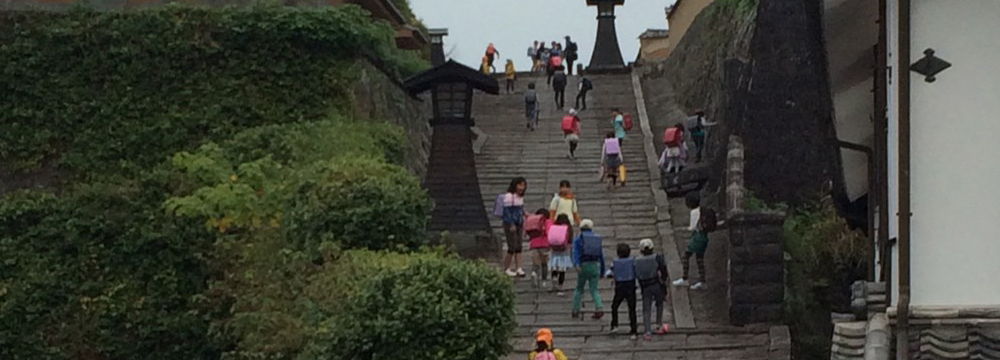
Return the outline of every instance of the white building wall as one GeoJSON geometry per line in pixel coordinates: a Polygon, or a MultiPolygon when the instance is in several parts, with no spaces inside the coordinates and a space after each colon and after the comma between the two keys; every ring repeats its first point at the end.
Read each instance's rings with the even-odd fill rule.
{"type": "MultiPolygon", "coordinates": [[[[928,83],[918,73],[903,74],[911,79],[911,248],[911,305],[916,306],[964,306],[1000,304],[1000,157],[1000,69],[1000,0],[913,0],[911,16],[911,63],[923,58],[923,49],[934,48],[937,56],[952,63],[953,67],[939,74],[936,82],[928,83]]],[[[889,100],[890,215],[895,215],[898,209],[897,126],[898,94],[892,93],[889,100]]],[[[890,9],[891,48],[895,48],[896,8],[890,9]]],[[[899,259],[893,254],[893,284],[897,283],[899,259]]],[[[890,58],[893,79],[897,78],[895,50],[890,58]]],[[[897,223],[890,225],[890,237],[897,236],[897,223]]]]}

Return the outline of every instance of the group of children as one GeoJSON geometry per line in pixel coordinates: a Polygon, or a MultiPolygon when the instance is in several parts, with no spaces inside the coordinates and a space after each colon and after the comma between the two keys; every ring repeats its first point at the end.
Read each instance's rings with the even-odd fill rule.
{"type": "Polygon", "coordinates": [[[685,140],[688,134],[696,146],[696,153],[695,162],[701,162],[706,140],[708,128],[717,124],[706,119],[704,111],[698,110],[695,114],[689,117],[687,121],[687,128],[684,124],[678,123],[664,131],[663,141],[665,148],[659,160],[660,167],[665,169],[667,173],[677,173],[683,170],[684,162],[686,164],[688,148],[685,140]]]}
{"type": "MultiPolygon", "coordinates": [[[[663,320],[663,312],[668,293],[667,289],[668,273],[663,255],[654,253],[654,240],[647,238],[639,241],[639,256],[633,258],[631,246],[623,242],[616,246],[617,257],[607,271],[603,251],[603,240],[593,229],[593,220],[580,218],[577,201],[567,180],[560,181],[560,192],[554,195],[548,209],[542,208],[529,215],[525,215],[523,198],[528,184],[524,178],[514,178],[507,191],[499,197],[500,214],[507,239],[507,256],[505,260],[505,273],[510,276],[522,277],[527,276],[520,266],[521,233],[528,234],[532,261],[531,282],[533,288],[547,288],[551,276],[551,291],[561,297],[567,271],[573,267],[579,274],[574,294],[571,317],[580,318],[583,293],[588,286],[594,302],[595,311],[591,317],[596,320],[604,317],[603,302],[598,291],[599,278],[603,275],[614,279],[614,298],[612,302],[611,334],[619,333],[618,309],[624,301],[628,308],[630,337],[635,340],[638,336],[637,315],[637,290],[642,294],[644,337],[648,342],[654,334],[665,334],[670,328],[663,320]],[[580,234],[574,238],[574,227],[579,224],[580,234]],[[655,323],[652,315],[656,308],[655,323]]],[[[715,230],[718,225],[714,210],[701,209],[699,196],[692,193],[685,199],[691,214],[689,229],[692,233],[686,252],[682,259],[684,275],[671,283],[675,286],[688,286],[689,257],[696,256],[700,278],[691,288],[695,290],[706,288],[704,258],[708,243],[708,233],[715,230]]],[[[546,349],[552,350],[550,339],[546,349]]],[[[539,341],[539,353],[543,350],[539,341]]]]}

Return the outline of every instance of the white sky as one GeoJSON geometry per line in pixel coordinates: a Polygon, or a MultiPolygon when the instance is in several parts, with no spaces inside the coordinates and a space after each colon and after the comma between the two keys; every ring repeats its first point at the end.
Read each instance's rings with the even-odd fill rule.
{"type": "MultiPolygon", "coordinates": [[[[413,10],[423,21],[428,28],[449,28],[449,35],[445,39],[445,52],[453,59],[473,68],[478,68],[488,43],[493,42],[500,53],[497,68],[502,72],[502,64],[509,58],[514,60],[516,67],[520,72],[531,67],[525,51],[536,40],[544,40],[548,45],[553,41],[564,42],[564,36],[569,35],[580,48],[578,63],[589,64],[597,29],[596,7],[588,7],[585,0],[410,0],[413,10]]],[[[648,28],[667,29],[665,8],[675,0],[626,0],[625,4],[616,10],[616,21],[618,38],[624,61],[628,63],[635,60],[639,47],[638,36],[648,28]]]]}

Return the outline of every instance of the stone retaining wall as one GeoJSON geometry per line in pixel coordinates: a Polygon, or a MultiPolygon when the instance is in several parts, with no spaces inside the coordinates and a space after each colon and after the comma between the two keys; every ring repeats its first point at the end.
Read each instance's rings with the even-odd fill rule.
{"type": "Polygon", "coordinates": [[[782,243],[785,214],[771,211],[750,211],[745,208],[745,190],[743,186],[743,171],[744,165],[742,140],[737,136],[730,136],[727,163],[725,216],[729,237],[729,262],[728,266],[729,284],[728,298],[730,322],[735,325],[743,325],[755,323],[776,323],[781,321],[784,295],[784,252],[782,243]]]}

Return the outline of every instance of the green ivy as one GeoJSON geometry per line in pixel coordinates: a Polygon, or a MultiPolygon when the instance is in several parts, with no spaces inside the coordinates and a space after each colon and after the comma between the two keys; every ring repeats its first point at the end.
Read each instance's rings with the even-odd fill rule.
{"type": "Polygon", "coordinates": [[[359,57],[380,57],[398,76],[406,76],[422,66],[409,53],[395,50],[391,30],[384,22],[372,22],[368,13],[353,5],[310,10],[291,7],[262,7],[216,10],[176,7],[125,13],[79,11],[66,13],[0,12],[0,103],[0,162],[21,171],[52,163],[72,172],[107,171],[140,172],[142,168],[161,162],[166,156],[204,141],[225,139],[244,129],[262,125],[321,119],[338,110],[349,108],[350,86],[356,75],[351,65],[359,57]]]}

